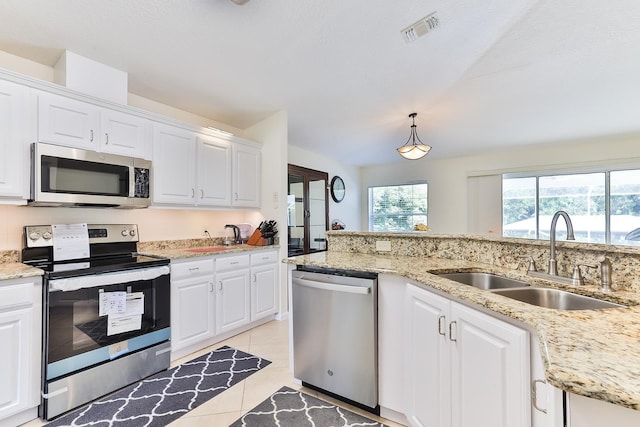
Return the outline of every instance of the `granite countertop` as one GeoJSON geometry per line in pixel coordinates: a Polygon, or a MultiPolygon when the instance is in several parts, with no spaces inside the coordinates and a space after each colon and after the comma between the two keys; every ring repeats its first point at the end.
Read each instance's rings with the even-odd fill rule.
{"type": "Polygon", "coordinates": [[[239,245],[226,246],[194,247],[159,247],[147,246],[138,250],[141,254],[168,258],[172,260],[185,259],[198,257],[245,253],[250,252],[268,250],[279,249],[280,245],[260,246],[255,246],[243,244],[239,245]]]}
{"type": "Polygon", "coordinates": [[[0,263],[0,280],[5,280],[22,278],[38,276],[41,276],[45,273],[41,269],[33,267],[17,262],[8,262],[6,263],[0,263]]]}
{"type": "Polygon", "coordinates": [[[498,313],[521,322],[537,335],[548,382],[559,389],[634,409],[640,410],[640,304],[640,297],[637,293],[620,291],[604,294],[594,286],[577,287],[559,284],[526,276],[524,272],[476,262],[425,257],[396,257],[381,255],[328,251],[284,259],[285,263],[373,272],[403,276],[450,295],[455,299],[498,313]],[[458,271],[482,271],[522,280],[532,284],[565,289],[575,292],[629,305],[629,307],[600,310],[563,311],[538,307],[440,277],[433,274],[458,271]]]}

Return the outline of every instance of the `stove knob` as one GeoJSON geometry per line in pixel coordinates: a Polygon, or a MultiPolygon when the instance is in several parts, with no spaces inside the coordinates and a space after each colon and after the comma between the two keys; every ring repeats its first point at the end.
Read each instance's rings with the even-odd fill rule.
{"type": "Polygon", "coordinates": [[[129,232],[129,235],[133,237],[137,234],[136,233],[135,229],[131,229],[129,232]]]}
{"type": "Polygon", "coordinates": [[[40,237],[41,236],[40,232],[34,231],[33,231],[29,233],[29,239],[33,241],[37,241],[40,237]]]}
{"type": "Polygon", "coordinates": [[[42,237],[46,240],[50,240],[52,237],[52,233],[48,231],[47,231],[43,233],[42,237]]]}
{"type": "Polygon", "coordinates": [[[127,237],[129,234],[128,230],[125,229],[121,231],[121,234],[123,237],[127,237]]]}

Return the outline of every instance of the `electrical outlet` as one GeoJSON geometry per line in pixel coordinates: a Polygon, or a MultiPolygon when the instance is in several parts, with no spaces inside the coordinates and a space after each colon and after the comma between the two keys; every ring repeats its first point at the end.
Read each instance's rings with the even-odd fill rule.
{"type": "Polygon", "coordinates": [[[376,243],[376,251],[383,252],[387,252],[391,251],[391,242],[387,240],[377,240],[376,243]]]}

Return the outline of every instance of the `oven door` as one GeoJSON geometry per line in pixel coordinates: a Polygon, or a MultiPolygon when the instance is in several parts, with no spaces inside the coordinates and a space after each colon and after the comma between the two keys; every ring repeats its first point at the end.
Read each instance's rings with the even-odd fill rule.
{"type": "Polygon", "coordinates": [[[45,364],[46,380],[57,378],[119,357],[151,346],[170,339],[170,278],[168,265],[109,273],[70,277],[46,281],[44,313],[45,331],[45,364]]]}

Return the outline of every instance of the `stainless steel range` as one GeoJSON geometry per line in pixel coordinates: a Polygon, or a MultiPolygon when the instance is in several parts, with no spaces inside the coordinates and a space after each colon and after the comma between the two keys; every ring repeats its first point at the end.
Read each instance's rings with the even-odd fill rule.
{"type": "Polygon", "coordinates": [[[137,255],[138,230],[136,225],[86,225],[89,251],[84,257],[57,261],[56,256],[65,237],[59,237],[56,243],[54,226],[24,226],[23,262],[44,270],[43,297],[43,378],[40,417],[50,419],[104,395],[169,367],[170,361],[170,292],[169,259],[137,255]]]}

